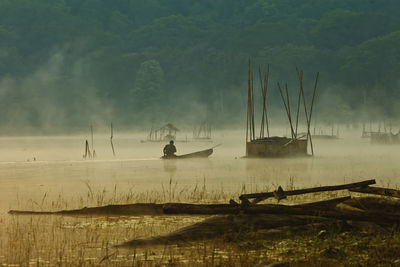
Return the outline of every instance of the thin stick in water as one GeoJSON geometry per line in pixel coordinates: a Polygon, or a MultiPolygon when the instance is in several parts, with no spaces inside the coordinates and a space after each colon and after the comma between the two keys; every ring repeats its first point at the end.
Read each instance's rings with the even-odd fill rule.
{"type": "Polygon", "coordinates": [[[113,125],[111,122],[111,132],[110,141],[112,149],[113,154],[114,158],[116,156],[113,143],[113,125]]]}

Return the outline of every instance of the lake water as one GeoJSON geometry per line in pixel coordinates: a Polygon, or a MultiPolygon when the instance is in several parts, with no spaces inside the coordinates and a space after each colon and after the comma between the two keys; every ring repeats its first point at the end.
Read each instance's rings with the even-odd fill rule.
{"type": "Polygon", "coordinates": [[[101,202],[88,200],[87,194],[103,194],[104,198],[101,203],[105,204],[107,198],[112,202],[124,202],[117,197],[134,193],[139,201],[196,201],[189,198],[190,192],[195,194],[202,190],[210,196],[214,194],[213,201],[223,201],[230,198],[236,199],[240,193],[277,189],[278,184],[284,187],[300,187],[338,184],[376,178],[378,185],[396,187],[400,182],[400,146],[381,146],[371,145],[368,139],[362,139],[356,134],[349,133],[338,140],[314,140],[315,157],[306,158],[274,159],[247,159],[241,158],[245,153],[244,133],[224,131],[214,134],[214,142],[176,142],[178,154],[184,154],[221,144],[208,159],[163,160],[159,159],[164,143],[144,143],[140,142],[145,134],[115,136],[114,141],[116,157],[112,155],[110,143],[106,136],[95,136],[94,142],[97,158],[93,160],[83,160],[85,136],[59,137],[34,137],[0,138],[0,192],[1,198],[0,211],[4,214],[8,209],[25,208],[37,209],[47,207],[56,199],[63,200],[65,208],[77,208],[83,205],[93,205],[101,202]]]}

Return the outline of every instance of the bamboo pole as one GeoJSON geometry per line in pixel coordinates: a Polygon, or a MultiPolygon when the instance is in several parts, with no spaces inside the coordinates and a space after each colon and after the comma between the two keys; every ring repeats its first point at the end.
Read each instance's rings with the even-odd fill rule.
{"type": "Polygon", "coordinates": [[[267,136],[270,137],[269,130],[268,114],[267,109],[267,101],[266,103],[268,92],[268,86],[269,78],[270,66],[268,63],[267,68],[267,72],[266,72],[264,77],[265,95],[265,114],[266,122],[267,132],[267,136]]]}
{"type": "MultiPolygon", "coordinates": [[[[317,72],[317,73],[314,86],[313,94],[311,104],[310,110],[310,114],[308,124],[308,132],[310,132],[311,121],[312,117],[314,103],[316,92],[319,76],[319,72],[317,72]]],[[[313,147],[312,143],[312,139],[310,134],[310,141],[311,147],[313,147]]],[[[313,155],[314,154],[313,152],[313,148],[312,151],[313,155]]]]}
{"type": "Polygon", "coordinates": [[[262,115],[260,131],[260,138],[264,138],[264,131],[265,113],[265,88],[264,90],[265,84],[264,86],[263,81],[261,73],[261,67],[259,67],[259,74],[260,84],[262,99],[262,115]]]}
{"type": "MultiPolygon", "coordinates": [[[[250,101],[251,97],[250,84],[250,59],[248,62],[248,94],[247,109],[247,113],[246,130],[246,143],[248,142],[249,138],[249,129],[251,132],[251,127],[249,127],[249,125],[250,119],[249,121],[250,115],[250,101]]],[[[246,150],[246,154],[247,156],[247,152],[246,150]]]]}
{"type": "MultiPolygon", "coordinates": [[[[295,136],[297,139],[298,130],[298,126],[299,116],[301,100],[301,90],[299,90],[297,105],[296,121],[295,132],[295,136]]],[[[297,67],[296,66],[296,70],[299,77],[299,71],[297,67]]]]}
{"type": "Polygon", "coordinates": [[[110,141],[113,154],[114,158],[116,156],[113,143],[113,125],[111,122],[111,132],[110,141]]]}
{"type": "Polygon", "coordinates": [[[300,84],[300,88],[302,96],[305,113],[307,125],[307,140],[310,140],[310,146],[312,154],[313,156],[314,154],[312,139],[310,131],[310,124],[307,109],[306,101],[303,88],[303,73],[304,72],[300,71],[300,78],[299,76],[300,84]]]}
{"type": "Polygon", "coordinates": [[[252,140],[255,140],[255,130],[254,113],[254,72],[252,72],[252,74],[251,79],[252,77],[251,84],[251,93],[252,99],[251,103],[252,111],[252,140]]]}
{"type": "Polygon", "coordinates": [[[90,125],[91,133],[91,143],[92,151],[94,151],[93,142],[94,142],[93,139],[93,127],[94,126],[90,125]]]}
{"type": "Polygon", "coordinates": [[[284,105],[288,118],[291,130],[291,134],[293,138],[293,132],[294,132],[291,120],[289,113],[288,108],[286,104],[286,101],[283,95],[283,93],[280,85],[278,81],[277,85],[278,83],[278,88],[284,105]]]}
{"type": "Polygon", "coordinates": [[[94,144],[93,131],[93,127],[92,125],[90,126],[91,130],[91,138],[92,154],[92,158],[96,158],[96,152],[94,148],[94,144]]]}
{"type": "MultiPolygon", "coordinates": [[[[287,97],[286,100],[287,100],[288,114],[291,126],[292,124],[291,112],[290,105],[290,100],[289,96],[287,83],[285,84],[286,96],[287,97]]],[[[294,139],[295,135],[294,131],[292,129],[292,139],[294,139]]]]}

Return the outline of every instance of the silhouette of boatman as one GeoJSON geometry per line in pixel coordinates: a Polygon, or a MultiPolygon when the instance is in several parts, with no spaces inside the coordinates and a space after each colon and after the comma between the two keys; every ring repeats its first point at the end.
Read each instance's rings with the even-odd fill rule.
{"type": "Polygon", "coordinates": [[[177,151],[173,140],[171,140],[170,143],[165,146],[163,150],[164,156],[169,157],[176,157],[175,152],[177,151]]]}

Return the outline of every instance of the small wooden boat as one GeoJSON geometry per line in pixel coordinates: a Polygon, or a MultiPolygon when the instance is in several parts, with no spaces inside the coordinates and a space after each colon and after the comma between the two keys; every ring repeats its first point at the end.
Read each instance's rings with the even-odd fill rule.
{"type": "Polygon", "coordinates": [[[192,158],[206,158],[210,156],[213,152],[213,148],[211,148],[205,150],[191,153],[182,155],[170,156],[165,156],[165,155],[160,158],[164,159],[175,159],[192,158]]]}

